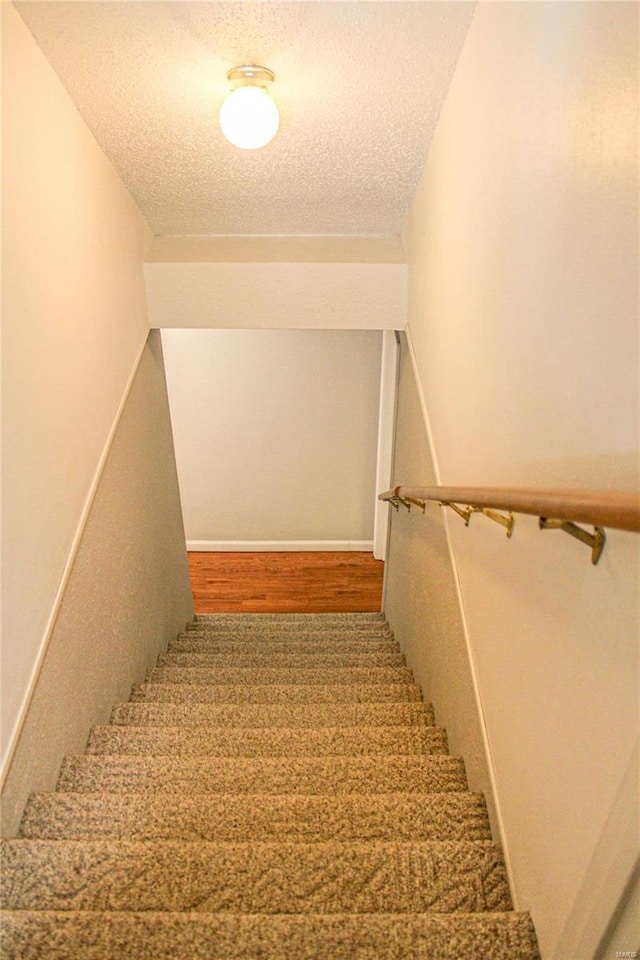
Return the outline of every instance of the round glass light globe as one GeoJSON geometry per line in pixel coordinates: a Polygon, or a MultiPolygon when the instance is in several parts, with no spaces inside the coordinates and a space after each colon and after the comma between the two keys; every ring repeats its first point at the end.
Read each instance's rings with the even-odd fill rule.
{"type": "Polygon", "coordinates": [[[276,134],[279,124],[279,113],[276,105],[264,88],[253,86],[242,86],[231,92],[222,105],[219,119],[223,134],[232,144],[243,149],[257,149],[269,143],[276,134]]]}

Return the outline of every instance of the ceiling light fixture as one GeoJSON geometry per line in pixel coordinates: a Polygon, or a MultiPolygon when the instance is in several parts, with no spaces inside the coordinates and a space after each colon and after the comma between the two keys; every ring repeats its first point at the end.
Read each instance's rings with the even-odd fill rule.
{"type": "Polygon", "coordinates": [[[234,145],[243,149],[257,149],[269,143],[275,135],[279,126],[279,111],[268,91],[269,84],[274,80],[274,73],[266,67],[252,65],[236,67],[229,71],[227,78],[232,85],[232,89],[222,105],[219,118],[222,131],[227,140],[234,145]]]}

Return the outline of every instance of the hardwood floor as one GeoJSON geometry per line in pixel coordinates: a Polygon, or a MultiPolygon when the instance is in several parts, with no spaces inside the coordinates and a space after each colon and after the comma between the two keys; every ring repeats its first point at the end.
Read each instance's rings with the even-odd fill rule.
{"type": "Polygon", "coordinates": [[[189,566],[196,613],[235,612],[380,612],[382,596],[383,562],[374,559],[371,553],[347,552],[296,552],[214,553],[190,552],[189,566]]]}

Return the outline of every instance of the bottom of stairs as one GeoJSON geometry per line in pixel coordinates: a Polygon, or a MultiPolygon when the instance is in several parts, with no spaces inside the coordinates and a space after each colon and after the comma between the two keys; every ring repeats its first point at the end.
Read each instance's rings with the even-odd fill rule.
{"type": "Polygon", "coordinates": [[[462,759],[449,756],[445,731],[435,726],[433,706],[425,704],[388,626],[380,615],[301,616],[217,615],[198,617],[133,691],[130,704],[115,704],[110,724],[92,730],[84,756],[64,758],[56,792],[30,796],[17,838],[3,841],[0,956],[6,960],[349,960],[540,960],[530,916],[513,911],[505,865],[499,845],[492,841],[484,799],[468,790],[462,759]]]}
{"type": "Polygon", "coordinates": [[[437,960],[453,960],[461,957],[512,960],[537,956],[536,937],[529,915],[516,913],[447,915],[433,914],[318,914],[302,915],[165,913],[149,912],[14,912],[5,914],[7,956],[31,960],[48,957],[71,957],[86,960],[245,960],[437,960]]]}

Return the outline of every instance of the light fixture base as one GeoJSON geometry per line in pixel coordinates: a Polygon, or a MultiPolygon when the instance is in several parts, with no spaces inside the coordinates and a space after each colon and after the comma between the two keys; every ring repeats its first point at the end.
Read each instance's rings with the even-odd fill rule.
{"type": "Polygon", "coordinates": [[[257,65],[243,65],[232,68],[227,74],[227,78],[234,88],[249,85],[267,88],[269,84],[273,82],[275,78],[273,71],[263,66],[257,65]]]}

